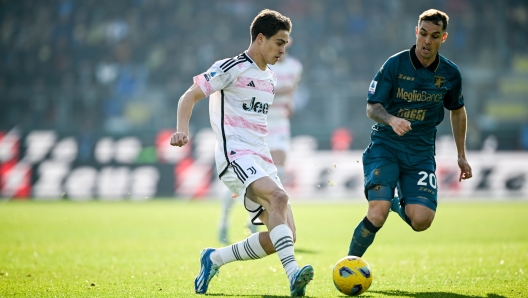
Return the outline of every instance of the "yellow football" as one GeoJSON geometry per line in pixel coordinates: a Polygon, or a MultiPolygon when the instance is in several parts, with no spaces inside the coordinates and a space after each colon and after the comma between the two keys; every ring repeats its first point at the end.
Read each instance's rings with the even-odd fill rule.
{"type": "Polygon", "coordinates": [[[339,260],[334,267],[333,272],[333,279],[335,287],[342,293],[351,296],[356,296],[361,294],[368,290],[373,280],[372,273],[370,266],[365,260],[360,257],[354,256],[346,256],[339,260]]]}

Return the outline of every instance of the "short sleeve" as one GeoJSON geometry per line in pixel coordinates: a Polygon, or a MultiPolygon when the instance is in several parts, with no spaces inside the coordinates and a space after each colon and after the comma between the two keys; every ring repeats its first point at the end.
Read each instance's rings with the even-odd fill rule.
{"type": "Polygon", "coordinates": [[[368,90],[368,95],[367,99],[369,103],[386,103],[390,97],[390,93],[393,87],[392,64],[394,64],[394,58],[390,58],[392,59],[387,60],[382,67],[377,73],[371,83],[368,90]]]}
{"type": "Polygon", "coordinates": [[[449,110],[456,110],[464,106],[464,100],[462,90],[462,80],[460,72],[458,72],[458,77],[455,83],[451,89],[447,92],[445,97],[444,98],[444,107],[449,110]]]}
{"type": "Polygon", "coordinates": [[[236,78],[238,74],[238,67],[234,67],[230,68],[226,71],[224,71],[225,67],[222,69],[222,65],[230,59],[225,59],[216,62],[205,72],[198,75],[193,78],[193,82],[199,86],[206,97],[217,91],[225,88],[233,82],[236,78]]]}

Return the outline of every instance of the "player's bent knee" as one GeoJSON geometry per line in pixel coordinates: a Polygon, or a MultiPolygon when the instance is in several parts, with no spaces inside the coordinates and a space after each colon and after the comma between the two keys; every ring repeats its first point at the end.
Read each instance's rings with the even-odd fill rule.
{"type": "Polygon", "coordinates": [[[369,201],[369,207],[367,213],[367,217],[372,224],[377,227],[382,227],[387,219],[390,209],[390,201],[380,200],[376,200],[372,201],[369,201]]]}
{"type": "Polygon", "coordinates": [[[289,198],[285,191],[281,189],[282,190],[275,190],[271,196],[270,203],[271,204],[273,208],[273,206],[281,208],[281,209],[286,208],[289,198]]]}
{"type": "Polygon", "coordinates": [[[427,230],[431,225],[433,220],[433,217],[421,216],[423,217],[418,216],[414,218],[411,218],[412,226],[413,230],[419,232],[427,230]]]}
{"type": "Polygon", "coordinates": [[[412,220],[412,226],[415,231],[419,232],[427,230],[431,225],[432,224],[432,220],[412,220]]]}
{"type": "Polygon", "coordinates": [[[407,214],[412,222],[412,226],[413,230],[418,231],[418,232],[427,230],[431,225],[433,221],[435,216],[435,212],[428,208],[418,204],[411,204],[407,206],[407,214]]]}
{"type": "Polygon", "coordinates": [[[376,227],[381,228],[384,224],[387,218],[387,216],[380,212],[376,212],[372,213],[369,212],[367,217],[372,224],[376,227]]]}

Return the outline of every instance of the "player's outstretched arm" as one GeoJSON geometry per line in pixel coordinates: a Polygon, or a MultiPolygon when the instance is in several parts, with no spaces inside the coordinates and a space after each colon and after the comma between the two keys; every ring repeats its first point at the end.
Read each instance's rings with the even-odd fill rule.
{"type": "Polygon", "coordinates": [[[465,107],[455,110],[450,110],[450,115],[452,130],[455,142],[458,155],[458,164],[461,171],[459,181],[471,178],[472,176],[472,170],[466,158],[466,146],[465,148],[466,140],[467,120],[467,116],[466,112],[465,107]]]}
{"type": "Polygon", "coordinates": [[[178,103],[177,118],[177,124],[176,131],[171,137],[170,144],[173,146],[177,146],[181,147],[187,144],[189,140],[189,121],[192,114],[192,111],[195,104],[197,102],[205,97],[205,95],[201,89],[197,84],[193,84],[180,98],[178,103]]]}
{"type": "Polygon", "coordinates": [[[379,103],[367,103],[367,113],[368,117],[381,124],[390,125],[395,133],[399,136],[405,135],[408,131],[412,130],[410,122],[402,118],[397,117],[392,115],[388,113],[384,107],[379,103]]]}

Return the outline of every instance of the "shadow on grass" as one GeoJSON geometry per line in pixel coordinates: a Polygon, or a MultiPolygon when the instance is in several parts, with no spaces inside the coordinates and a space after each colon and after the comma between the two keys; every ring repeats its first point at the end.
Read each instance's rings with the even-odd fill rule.
{"type": "MultiPolygon", "coordinates": [[[[261,295],[248,295],[222,294],[206,294],[206,296],[222,296],[229,297],[227,296],[238,297],[252,297],[269,298],[280,298],[291,297],[288,295],[261,295]]],[[[304,296],[308,298],[311,296],[304,296]]]]}
{"type": "Polygon", "coordinates": [[[444,292],[420,292],[416,293],[403,291],[370,291],[366,293],[365,292],[364,297],[369,297],[368,293],[373,293],[382,294],[387,296],[406,297],[429,298],[437,297],[446,298],[508,298],[505,296],[487,293],[487,296],[466,295],[454,293],[444,292]]]}
{"type": "Polygon", "coordinates": [[[316,250],[312,250],[303,248],[299,248],[295,247],[295,253],[299,253],[312,254],[317,254],[318,252],[316,250]]]}

